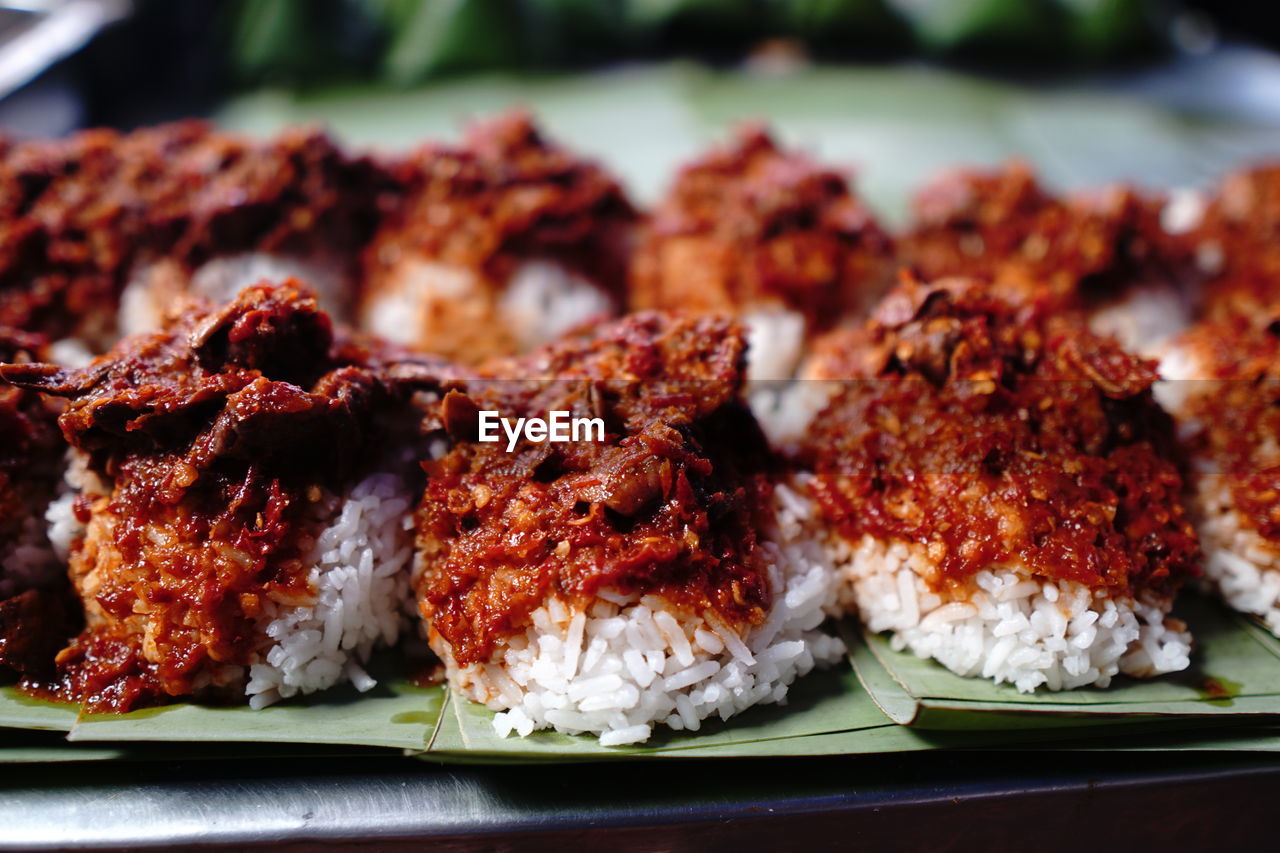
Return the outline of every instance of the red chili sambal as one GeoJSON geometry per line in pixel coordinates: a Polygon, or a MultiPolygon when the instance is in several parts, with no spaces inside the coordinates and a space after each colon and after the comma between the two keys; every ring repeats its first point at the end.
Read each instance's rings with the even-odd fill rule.
{"type": "Polygon", "coordinates": [[[800,457],[815,476],[811,488],[825,516],[841,535],[855,541],[864,535],[924,545],[937,572],[927,580],[936,588],[965,584],[974,573],[998,564],[1021,564],[1037,576],[1123,592],[1173,586],[1193,571],[1199,548],[1180,501],[1181,476],[1169,456],[1172,440],[1171,421],[1152,399],[1153,366],[1090,334],[1078,317],[1045,310],[1045,302],[1000,300],[986,285],[953,278],[929,286],[910,279],[889,295],[865,327],[835,334],[819,347],[817,376],[844,381],[828,406],[815,420],[800,457]]]}
{"type": "Polygon", "coordinates": [[[235,301],[219,309],[194,302],[163,332],[126,339],[86,368],[73,370],[38,364],[4,366],[0,376],[11,384],[69,400],[59,425],[85,468],[76,512],[86,527],[71,549],[70,575],[84,606],[86,630],[57,656],[57,676],[38,687],[97,711],[119,712],[180,696],[216,697],[243,688],[247,667],[266,643],[259,620],[269,605],[305,604],[311,594],[305,557],[336,493],[372,442],[377,406],[386,396],[381,365],[369,351],[335,336],[329,320],[309,293],[293,283],[247,287],[235,301]]]}
{"type": "Polygon", "coordinates": [[[553,595],[574,605],[588,602],[601,590],[657,595],[699,613],[710,608],[734,625],[758,625],[768,609],[771,592],[757,543],[758,518],[769,492],[767,447],[752,416],[740,400],[745,346],[741,329],[724,319],[641,313],[515,359],[489,363],[474,379],[461,382],[427,418],[428,426],[447,430],[454,443],[445,456],[424,464],[429,480],[417,514],[419,552],[425,568],[416,585],[423,614],[459,664],[486,660],[500,640],[523,629],[531,613],[553,595]],[[545,416],[555,409],[604,421],[603,441],[540,442],[523,439],[508,453],[506,439],[490,443],[478,441],[478,413],[495,410],[505,417],[545,416]]]}

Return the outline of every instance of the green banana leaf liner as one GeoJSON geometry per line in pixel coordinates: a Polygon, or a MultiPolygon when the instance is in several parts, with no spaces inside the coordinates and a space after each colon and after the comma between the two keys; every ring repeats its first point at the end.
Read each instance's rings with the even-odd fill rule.
{"type": "MultiPolygon", "coordinates": [[[[1015,725],[959,730],[924,730],[897,725],[879,709],[869,692],[861,686],[852,668],[842,665],[801,678],[792,687],[786,705],[757,706],[725,722],[705,720],[700,730],[675,732],[659,725],[646,744],[623,747],[601,747],[595,738],[541,730],[525,738],[498,736],[493,727],[493,712],[452,693],[447,699],[437,729],[419,757],[425,760],[452,763],[576,762],[646,758],[729,758],[846,755],[948,749],[1022,747],[1097,736],[1092,729],[1081,732],[1078,720],[1055,717],[1033,726],[1015,725]]],[[[1121,718],[1106,728],[1105,736],[1118,738],[1223,724],[1226,720],[1191,716],[1160,718],[1121,718]]]]}
{"type": "Polygon", "coordinates": [[[956,675],[935,662],[891,649],[888,638],[845,624],[844,635],[856,672],[874,702],[896,723],[928,729],[997,729],[1105,725],[1137,718],[1153,721],[1178,717],[1227,721],[1244,718],[1263,723],[1270,715],[1280,720],[1280,642],[1253,621],[1201,596],[1186,595],[1179,601],[1174,613],[1187,622],[1196,641],[1189,670],[1146,680],[1116,677],[1108,688],[1085,688],[1068,691],[1020,693],[1011,685],[956,675]]]}
{"type": "Polygon", "coordinates": [[[372,661],[369,670],[379,684],[363,695],[347,685],[254,711],[246,706],[218,707],[181,703],[143,709],[120,715],[82,713],[77,706],[31,698],[11,687],[0,689],[0,735],[8,735],[3,729],[39,729],[64,733],[70,742],[157,742],[259,744],[320,744],[420,750],[435,729],[446,692],[442,686],[418,687],[405,676],[406,663],[394,655],[372,661]]]}

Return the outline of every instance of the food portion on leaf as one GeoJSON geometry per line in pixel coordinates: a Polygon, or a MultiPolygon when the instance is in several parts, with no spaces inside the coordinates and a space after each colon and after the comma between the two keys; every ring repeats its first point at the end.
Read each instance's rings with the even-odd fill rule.
{"type": "Polygon", "coordinates": [[[1280,323],[1264,323],[1253,312],[1230,315],[1221,304],[1214,309],[1217,317],[1204,319],[1177,340],[1161,362],[1160,397],[1177,420],[1188,463],[1192,510],[1204,551],[1203,571],[1208,581],[1230,606],[1263,619],[1273,633],[1280,635],[1280,375],[1280,323]]]}
{"type": "Polygon", "coordinates": [[[403,623],[412,547],[405,521],[412,501],[397,460],[385,454],[385,438],[394,427],[392,369],[377,351],[337,333],[311,293],[293,281],[247,288],[227,305],[189,302],[165,331],[127,338],[83,369],[68,369],[46,364],[11,364],[0,368],[0,377],[12,385],[69,401],[59,423],[75,453],[67,479],[76,487],[49,511],[54,542],[70,553],[70,577],[83,604],[86,629],[57,656],[57,676],[36,686],[95,711],[121,711],[180,698],[248,702],[254,707],[349,680],[362,690],[373,683],[360,666],[375,647],[395,643],[403,623]]]}
{"type": "Polygon", "coordinates": [[[1166,206],[1164,198],[1143,195],[1128,187],[1114,186],[1071,198],[1059,198],[1044,188],[1025,164],[1014,162],[993,170],[958,170],[944,174],[921,189],[914,198],[914,223],[900,241],[902,262],[927,281],[949,276],[967,276],[1003,286],[1040,289],[1065,306],[1086,311],[1093,331],[1114,336],[1132,351],[1149,354],[1188,324],[1190,299],[1186,292],[1193,265],[1182,241],[1167,232],[1161,218],[1166,206]]]}
{"type": "Polygon", "coordinates": [[[461,146],[427,145],[397,164],[393,171],[404,195],[365,253],[365,286],[360,306],[361,325],[387,339],[467,364],[497,355],[525,351],[594,318],[616,314],[622,306],[627,247],[635,213],[616,180],[600,167],[547,140],[526,114],[517,111],[471,127],[461,146]]]}
{"type": "Polygon", "coordinates": [[[893,280],[893,243],[841,172],[821,165],[804,153],[781,148],[762,128],[744,127],[731,144],[711,151],[680,170],[670,191],[645,225],[631,270],[630,297],[632,308],[718,313],[739,317],[750,337],[749,372],[752,379],[784,379],[792,375],[804,351],[808,335],[830,329],[841,321],[858,317],[893,280]]]}
{"type": "Polygon", "coordinates": [[[169,310],[188,294],[221,302],[262,278],[305,277],[318,292],[324,308],[344,314],[350,308],[356,282],[358,252],[376,226],[379,200],[391,181],[368,160],[349,157],[322,133],[296,128],[262,143],[215,130],[202,122],[187,121],[124,133],[107,130],[84,131],[65,140],[23,142],[8,147],[0,159],[0,185],[5,188],[0,214],[0,323],[75,341],[95,352],[105,348],[118,334],[154,330],[169,310]]]}
{"type": "Polygon", "coordinates": [[[741,395],[745,345],[741,328],[722,318],[641,313],[513,359],[491,362],[445,395],[426,423],[448,433],[453,445],[442,457],[425,463],[428,484],[417,514],[417,564],[414,584],[432,647],[445,662],[450,684],[463,695],[496,709],[499,732],[525,735],[542,728],[597,734],[605,746],[645,741],[657,725],[696,730],[713,714],[725,719],[755,704],[783,701],[794,678],[842,656],[840,642],[816,629],[834,605],[833,574],[816,544],[798,539],[808,502],[771,481],[775,463],[741,395]],[[488,412],[507,418],[545,418],[557,411],[599,423],[599,432],[564,442],[535,441],[526,433],[515,441],[482,441],[488,412]]]}
{"type": "Polygon", "coordinates": [[[1148,677],[1187,667],[1191,641],[1183,625],[1167,617],[1178,587],[1196,570],[1197,540],[1180,502],[1181,479],[1170,455],[1174,440],[1170,420],[1152,399],[1153,366],[1088,333],[1080,317],[1053,310],[1053,302],[1005,301],[981,281],[948,278],[930,285],[909,279],[889,295],[862,329],[837,332],[818,345],[815,374],[840,381],[839,390],[813,424],[800,455],[808,491],[819,508],[840,575],[842,601],[874,632],[892,631],[894,647],[935,659],[959,674],[1012,683],[1021,691],[1107,685],[1117,673],[1148,677]]]}

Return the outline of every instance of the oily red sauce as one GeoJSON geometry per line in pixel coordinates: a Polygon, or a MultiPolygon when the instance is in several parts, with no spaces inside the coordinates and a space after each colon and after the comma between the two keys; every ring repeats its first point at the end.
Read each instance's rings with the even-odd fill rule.
{"type": "Polygon", "coordinates": [[[840,318],[863,308],[888,285],[892,275],[892,242],[838,171],[824,168],[802,153],[783,150],[759,127],[747,127],[731,146],[713,151],[681,170],[668,197],[658,206],[646,226],[632,267],[631,294],[633,308],[735,313],[760,304],[776,303],[803,314],[811,328],[828,329],[840,318]]]}
{"type": "Polygon", "coordinates": [[[1186,276],[1190,260],[1185,247],[1165,235],[1158,218],[1163,199],[1143,197],[1127,187],[1113,187],[1089,197],[1062,199],[1045,190],[1025,164],[1015,161],[995,170],[960,170],[944,175],[922,189],[914,200],[914,224],[899,243],[901,260],[926,281],[953,275],[1034,284],[1069,305],[1088,307],[1118,295],[1125,287],[1140,283],[1180,283],[1186,276]]]}
{"type": "Polygon", "coordinates": [[[1179,500],[1181,477],[1166,455],[1172,441],[1170,422],[1151,400],[1152,366],[1085,332],[1078,318],[1048,314],[1031,302],[1016,307],[991,295],[985,284],[953,279],[930,287],[909,280],[892,293],[863,329],[838,333],[821,348],[819,376],[845,380],[827,409],[816,418],[800,457],[815,474],[812,490],[824,514],[842,535],[855,541],[864,535],[924,545],[937,568],[934,586],[962,585],[976,572],[998,563],[1021,562],[1037,575],[1121,592],[1174,585],[1193,570],[1198,546],[1179,500]]]}
{"type": "Polygon", "coordinates": [[[97,342],[109,339],[117,299],[136,263],[168,258],[187,271],[216,255],[238,252],[354,252],[372,235],[380,200],[392,184],[370,161],[348,159],[330,140],[313,131],[293,130],[263,144],[215,131],[203,122],[187,121],[122,134],[111,130],[89,130],[63,140],[16,143],[0,149],[0,324],[41,331],[56,339],[73,333],[97,342]]]}
{"type": "Polygon", "coordinates": [[[771,597],[756,538],[761,508],[768,494],[766,447],[753,418],[738,400],[744,347],[741,330],[726,321],[638,313],[586,336],[567,340],[520,359],[489,364],[477,378],[459,384],[427,422],[448,430],[456,443],[443,458],[425,464],[428,484],[417,514],[419,550],[426,568],[416,587],[424,615],[461,664],[487,659],[496,642],[524,628],[531,613],[553,595],[572,603],[587,603],[602,589],[657,594],[699,613],[711,608],[734,626],[760,623],[771,597]],[[604,442],[523,443],[511,454],[504,445],[476,441],[476,411],[500,410],[506,417],[540,415],[555,409],[604,418],[607,430],[604,442]]]}
{"type": "Polygon", "coordinates": [[[1182,416],[1199,427],[1186,443],[1192,455],[1208,460],[1222,476],[1244,525],[1271,542],[1280,542],[1280,456],[1276,449],[1276,438],[1280,433],[1280,325],[1261,325],[1254,315],[1225,315],[1198,324],[1179,342],[1198,363],[1202,381],[1192,380],[1194,386],[1188,396],[1182,416]]]}
{"type": "Polygon", "coordinates": [[[249,663],[264,641],[253,625],[268,601],[305,603],[310,592],[304,560],[317,519],[375,438],[374,419],[388,393],[384,367],[373,353],[335,336],[328,319],[296,283],[250,287],[223,309],[193,303],[165,332],[128,339],[86,368],[68,371],[51,365],[0,366],[0,376],[12,383],[71,401],[59,422],[68,442],[86,456],[90,473],[103,482],[102,493],[89,488],[77,501],[77,514],[89,527],[73,550],[70,573],[85,606],[87,629],[57,656],[57,676],[43,688],[95,711],[118,711],[203,690],[211,682],[234,690],[244,683],[219,668],[249,663]]]}

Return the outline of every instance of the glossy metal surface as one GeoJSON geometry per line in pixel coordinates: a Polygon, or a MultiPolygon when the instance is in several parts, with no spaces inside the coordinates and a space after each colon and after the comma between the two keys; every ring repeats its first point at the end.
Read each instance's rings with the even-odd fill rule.
{"type": "Polygon", "coordinates": [[[911,846],[944,849],[1016,848],[1041,850],[1133,847],[1148,850],[1175,843],[1179,849],[1229,849],[1265,838],[1280,784],[1280,759],[1274,756],[1005,752],[972,752],[768,761],[669,762],[490,767],[436,766],[399,758],[257,762],[191,761],[7,769],[0,791],[0,848],[224,846],[238,848],[306,848],[323,841],[326,849],[412,849],[429,841],[448,849],[485,849],[512,844],[543,849],[602,843],[614,849],[740,849],[808,847],[856,841],[876,846],[911,840],[911,846]]]}
{"type": "Polygon", "coordinates": [[[132,7],[130,0],[12,0],[0,3],[0,98],[24,85],[56,62],[80,49],[103,28],[127,15],[132,7]]]}

